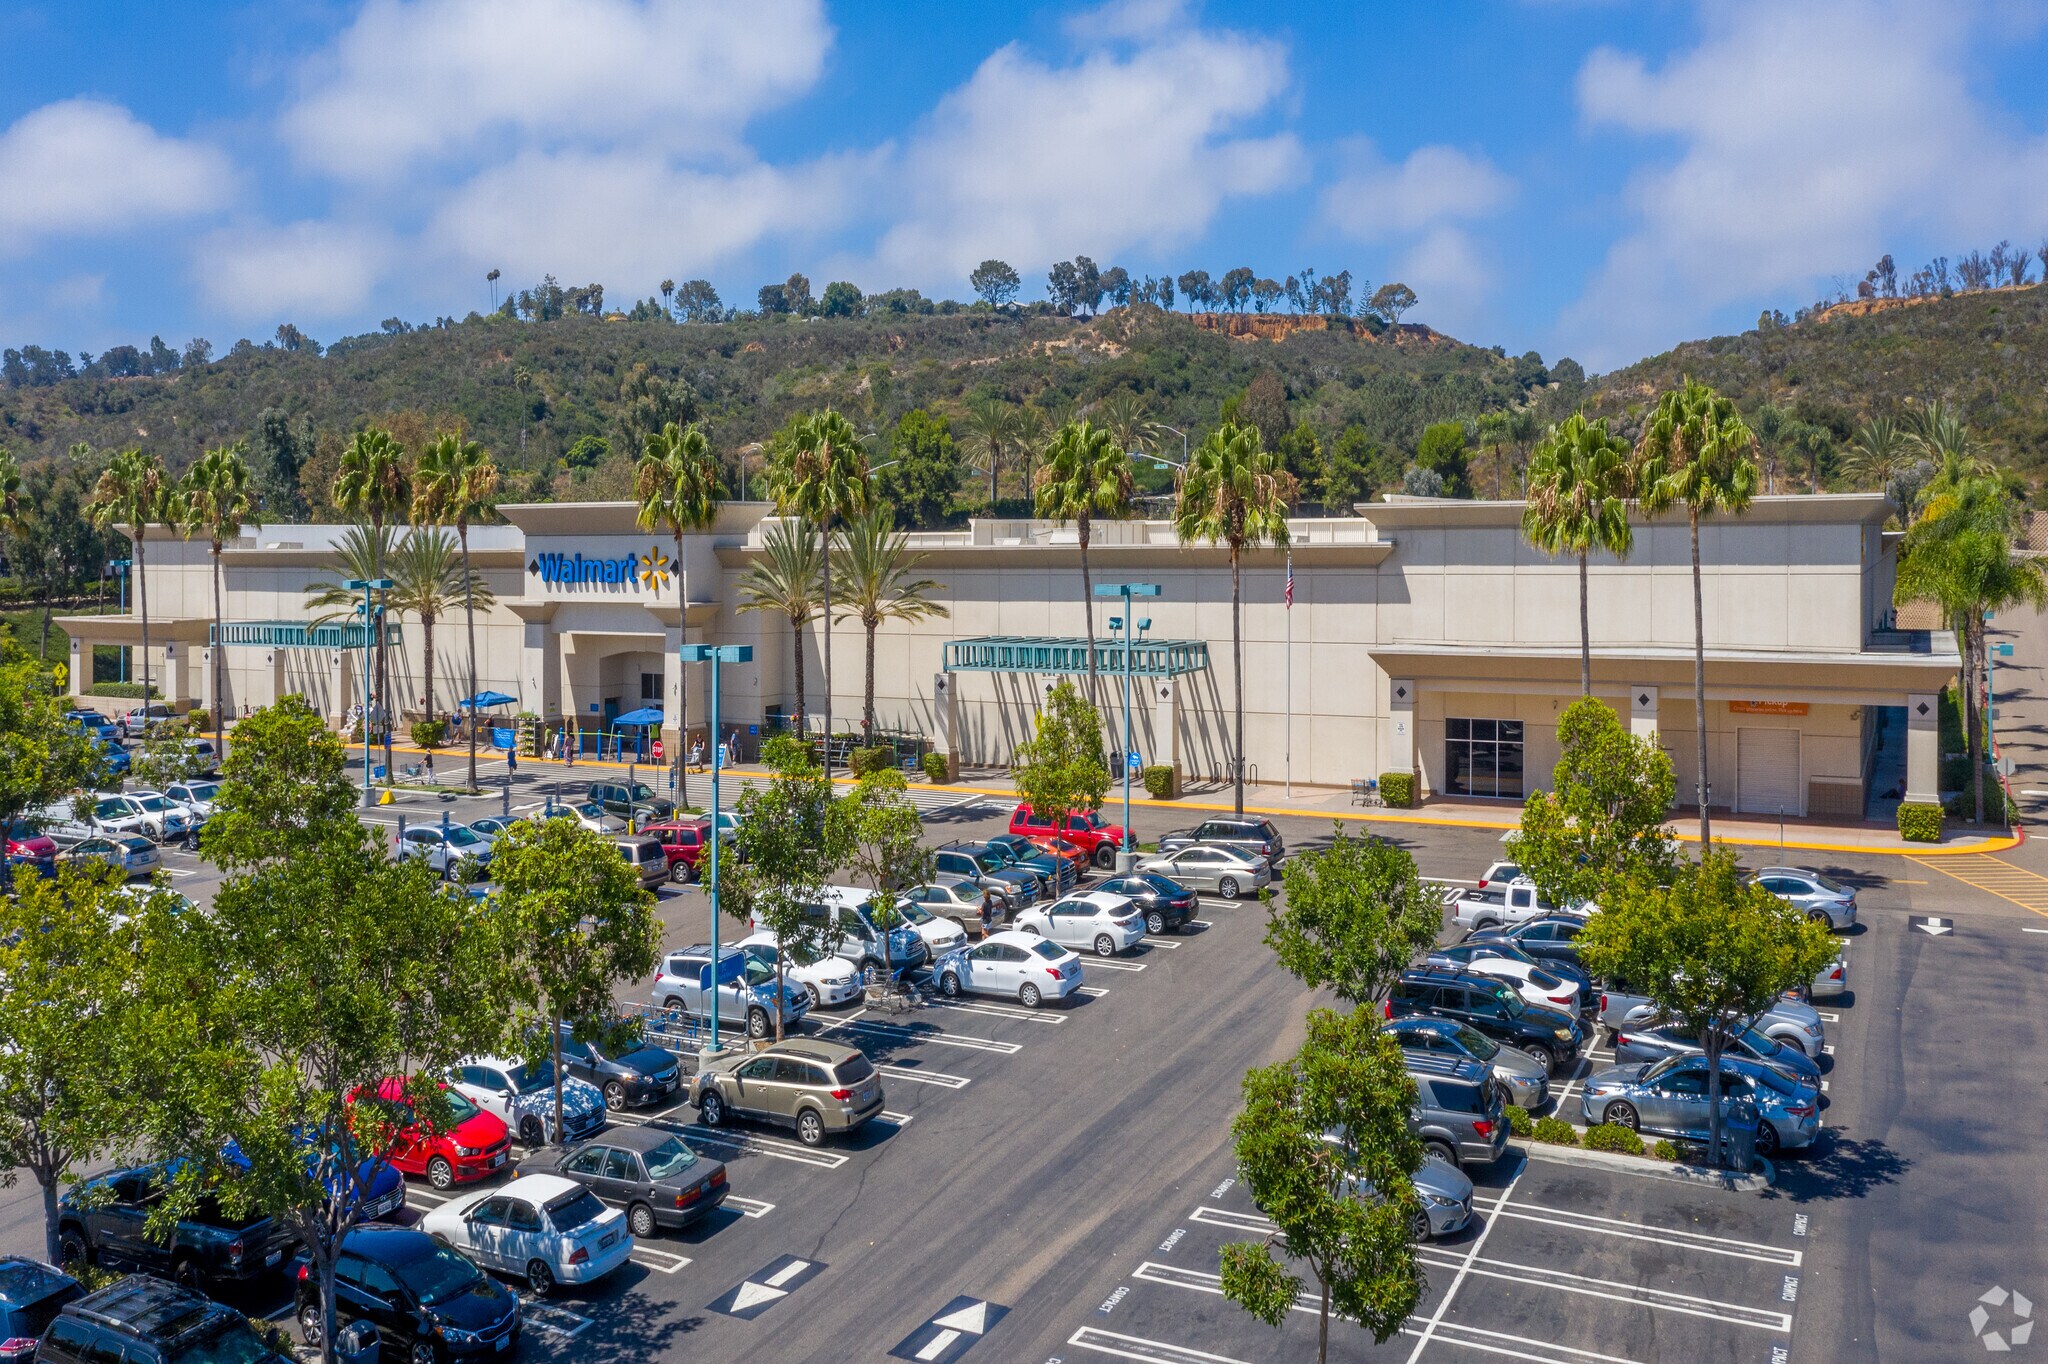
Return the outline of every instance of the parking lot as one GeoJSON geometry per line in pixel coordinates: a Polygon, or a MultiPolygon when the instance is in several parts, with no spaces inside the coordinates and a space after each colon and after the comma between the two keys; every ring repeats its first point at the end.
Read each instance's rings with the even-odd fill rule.
{"type": "MultiPolygon", "coordinates": [[[[617,1122],[665,1124],[730,1170],[732,1198],[701,1226],[643,1240],[626,1270],[588,1290],[566,1290],[529,1314],[526,1355],[562,1359],[661,1358],[1265,1361],[1313,1353],[1313,1310],[1274,1333],[1219,1297],[1217,1247],[1263,1233],[1263,1221],[1235,1182],[1227,1132],[1244,1070],[1290,1053],[1311,998],[1271,964],[1259,905],[1205,900],[1197,924],[1115,960],[1084,959],[1084,994],[1040,1011],[980,998],[890,1016],[853,1006],[816,1012],[802,1028],[862,1048],[883,1073],[886,1114],[850,1139],[812,1149],[762,1128],[703,1129],[686,1103],[615,1115],[617,1122]]],[[[1406,1332],[1378,1348],[1354,1326],[1333,1328],[1334,1359],[1507,1358],[1577,1364],[1619,1361],[1944,1359],[1976,1356],[1969,1309],[1996,1285],[2048,1302],[2038,1141],[2048,1105],[2028,1057],[2048,1015],[2034,955],[2048,950],[2048,921],[2026,903],[2048,889],[2027,849],[1996,859],[1795,856],[1859,885],[1864,922],[1846,938],[1853,994],[1824,1008],[1833,1053],[1821,1144],[1781,1163],[1775,1190],[1735,1194],[1550,1160],[1519,1139],[1493,1168],[1473,1171],[1479,1190],[1473,1226],[1421,1251],[1430,1288],[1406,1332]],[[1938,934],[1910,922],[1929,914],[1952,921],[1938,934]]],[[[1469,878],[1497,852],[1495,831],[1407,826],[1398,832],[1431,878],[1469,878]]],[[[948,792],[920,796],[934,840],[994,832],[1008,807],[948,792]]],[[[661,890],[664,947],[708,938],[707,900],[696,886],[661,890]]],[[[33,1188],[0,1194],[0,1250],[39,1250],[40,1215],[33,1188]]],[[[211,869],[169,849],[173,885],[203,902],[211,869]]],[[[1283,821],[1292,851],[1328,836],[1327,821],[1283,821]]],[[[443,804],[416,798],[372,815],[438,820],[443,804]]],[[[543,798],[556,775],[522,772],[515,804],[543,798]]],[[[489,798],[446,805],[456,820],[497,810],[489,798]]],[[[1141,837],[1170,826],[1167,811],[1142,811],[1141,837]]],[[[440,1197],[416,1180],[409,1197],[422,1210],[440,1197]]]]}

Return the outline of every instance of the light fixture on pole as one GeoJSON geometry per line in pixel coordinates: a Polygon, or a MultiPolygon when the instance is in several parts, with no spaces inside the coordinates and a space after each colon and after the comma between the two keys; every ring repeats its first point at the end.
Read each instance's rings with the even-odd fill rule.
{"type": "Polygon", "coordinates": [[[389,578],[350,579],[343,586],[350,591],[361,590],[365,596],[362,608],[364,628],[364,691],[365,702],[362,720],[363,746],[363,807],[368,808],[373,805],[371,786],[371,764],[372,696],[370,689],[372,642],[377,631],[378,618],[372,604],[372,592],[388,591],[394,584],[389,578]]]}
{"type": "MultiPolygon", "coordinates": [[[[709,873],[706,881],[711,923],[711,977],[707,989],[710,998],[711,1052],[720,1051],[718,988],[722,966],[719,944],[720,771],[723,746],[720,742],[720,665],[751,662],[754,653],[751,646],[684,644],[678,648],[681,663],[700,662],[710,664],[709,723],[712,742],[710,827],[709,832],[709,873]]],[[[678,715],[679,744],[687,733],[687,715],[678,715]]]]}
{"type": "Polygon", "coordinates": [[[1123,601],[1123,615],[1112,620],[1112,629],[1122,629],[1123,647],[1122,667],[1123,683],[1123,821],[1124,837],[1117,854],[1116,868],[1119,875],[1129,875],[1137,863],[1136,842],[1131,826],[1131,771],[1134,757],[1131,711],[1131,687],[1134,639],[1132,599],[1139,597],[1158,597],[1162,595],[1161,585],[1145,583],[1097,584],[1094,589],[1096,597],[1119,598],[1123,601]]]}
{"type": "MultiPolygon", "coordinates": [[[[119,610],[124,617],[127,613],[127,592],[128,572],[133,562],[129,559],[118,559],[110,562],[108,567],[119,579],[119,610]]],[[[124,684],[127,680],[129,648],[123,645],[119,654],[120,671],[119,680],[124,684]]],[[[89,674],[85,682],[89,686],[92,680],[89,674]]],[[[145,706],[149,698],[145,697],[145,706]]]]}

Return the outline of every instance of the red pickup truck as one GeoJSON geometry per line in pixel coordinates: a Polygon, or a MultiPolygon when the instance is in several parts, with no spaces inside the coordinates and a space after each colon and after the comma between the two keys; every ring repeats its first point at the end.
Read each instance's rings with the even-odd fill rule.
{"type": "Polygon", "coordinates": [[[1008,831],[1028,838],[1045,839],[1057,834],[1085,850],[1098,868],[1110,868],[1125,837],[1125,828],[1105,822],[1097,811],[1070,812],[1064,829],[1055,831],[1051,818],[1039,818],[1028,805],[1019,805],[1013,812],[1008,831]]]}

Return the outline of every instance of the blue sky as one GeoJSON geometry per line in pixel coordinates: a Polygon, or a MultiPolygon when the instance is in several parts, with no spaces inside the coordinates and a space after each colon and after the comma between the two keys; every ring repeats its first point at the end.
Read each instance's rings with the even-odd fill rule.
{"type": "Polygon", "coordinates": [[[790,273],[966,297],[965,273],[986,255],[1010,260],[1039,295],[1049,263],[1079,253],[1144,274],[1248,265],[1277,279],[1305,267],[1412,285],[1423,301],[1411,316],[1469,340],[1610,368],[1696,335],[1744,329],[1766,305],[1791,309],[1859,276],[1885,250],[1908,272],[1932,255],[2048,240],[2048,7],[2028,0],[1461,0],[1454,4],[1123,0],[1107,5],[791,0],[387,0],[240,5],[16,4],[0,9],[0,340],[96,351],[121,341],[265,338],[285,319],[322,338],[489,306],[486,269],[519,286],[549,272],[627,303],[669,278],[707,277],[731,303],[790,273]]]}

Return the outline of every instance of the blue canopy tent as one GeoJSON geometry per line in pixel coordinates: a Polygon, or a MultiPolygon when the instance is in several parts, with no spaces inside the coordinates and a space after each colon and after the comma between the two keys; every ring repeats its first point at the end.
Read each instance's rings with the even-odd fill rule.
{"type": "Polygon", "coordinates": [[[664,711],[659,707],[644,707],[615,717],[611,722],[614,727],[621,729],[636,728],[640,730],[635,747],[638,756],[642,761],[647,758],[651,737],[649,731],[660,726],[664,720],[664,711]]]}
{"type": "MultiPolygon", "coordinates": [[[[458,709],[471,713],[471,722],[476,723],[476,712],[482,709],[511,705],[516,703],[517,698],[498,691],[484,691],[458,702],[458,709]]],[[[492,748],[509,751],[516,741],[516,730],[513,726],[493,726],[491,737],[492,748]]]]}

